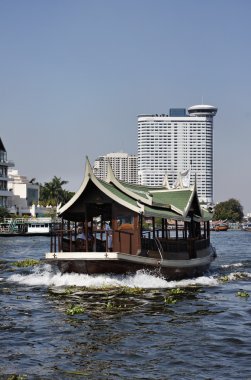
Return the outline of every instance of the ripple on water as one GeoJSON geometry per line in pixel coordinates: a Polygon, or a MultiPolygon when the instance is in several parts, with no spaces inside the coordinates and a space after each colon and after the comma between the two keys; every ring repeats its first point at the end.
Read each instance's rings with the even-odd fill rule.
{"type": "MultiPolygon", "coordinates": [[[[0,248],[7,263],[1,268],[0,295],[1,299],[0,318],[1,357],[0,370],[1,374],[25,374],[33,378],[51,379],[56,378],[67,380],[76,378],[105,379],[170,379],[174,380],[237,379],[248,379],[250,374],[250,336],[251,297],[244,299],[235,295],[241,288],[250,293],[250,260],[251,246],[249,237],[230,233],[226,235],[212,235],[216,239],[219,258],[214,264],[211,273],[196,279],[170,282],[145,272],[139,272],[133,276],[92,276],[72,274],[61,274],[45,264],[23,270],[8,267],[8,261],[24,258],[20,245],[22,241],[13,250],[8,246],[8,255],[0,248]],[[78,314],[74,314],[74,310],[83,310],[78,314]],[[241,246],[235,246],[240,240],[241,246]]],[[[34,240],[30,251],[27,239],[25,243],[25,256],[35,258],[47,250],[42,247],[43,242],[39,240],[39,249],[34,252],[34,240]]]]}

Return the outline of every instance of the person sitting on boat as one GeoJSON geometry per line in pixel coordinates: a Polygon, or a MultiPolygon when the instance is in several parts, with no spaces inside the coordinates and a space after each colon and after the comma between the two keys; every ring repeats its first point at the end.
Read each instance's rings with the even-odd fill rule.
{"type": "Polygon", "coordinates": [[[83,231],[79,231],[79,233],[77,235],[76,239],[79,240],[86,240],[86,237],[83,231]]]}
{"type": "Polygon", "coordinates": [[[108,221],[107,223],[106,221],[105,225],[105,229],[107,237],[107,245],[108,251],[110,251],[111,253],[112,249],[112,230],[108,221]]]}
{"type": "MultiPolygon", "coordinates": [[[[76,239],[79,240],[86,240],[86,236],[82,229],[81,228],[78,232],[76,239]]],[[[88,227],[88,240],[93,240],[91,239],[93,238],[90,230],[88,227]]]]}

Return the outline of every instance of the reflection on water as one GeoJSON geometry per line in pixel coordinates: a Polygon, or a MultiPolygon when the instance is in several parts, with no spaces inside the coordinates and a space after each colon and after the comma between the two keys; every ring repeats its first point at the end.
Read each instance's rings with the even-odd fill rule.
{"type": "Polygon", "coordinates": [[[48,239],[39,237],[33,238],[1,239],[0,244],[1,259],[0,264],[0,331],[1,347],[0,378],[5,379],[12,375],[22,375],[29,379],[148,379],[241,379],[246,379],[250,379],[251,297],[250,285],[251,271],[251,234],[228,231],[224,234],[218,233],[213,234],[213,242],[217,249],[218,259],[214,262],[211,272],[196,279],[169,282],[142,270],[135,275],[115,276],[94,276],[74,274],[60,274],[53,266],[41,264],[33,267],[21,268],[11,265],[16,261],[28,258],[40,259],[48,248],[48,239]],[[250,296],[242,297],[238,296],[239,291],[250,296]]]}

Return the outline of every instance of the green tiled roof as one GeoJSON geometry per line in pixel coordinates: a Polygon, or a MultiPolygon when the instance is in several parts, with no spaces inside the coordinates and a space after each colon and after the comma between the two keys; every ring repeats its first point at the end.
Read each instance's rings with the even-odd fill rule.
{"type": "Polygon", "coordinates": [[[188,189],[189,190],[175,190],[157,191],[152,191],[153,199],[153,204],[163,205],[164,208],[165,206],[166,205],[171,205],[180,210],[183,211],[186,207],[189,201],[192,194],[192,190],[188,189]]]}
{"type": "MultiPolygon", "coordinates": [[[[148,186],[134,184],[130,184],[122,181],[119,181],[123,187],[143,197],[148,198],[147,193],[149,196],[149,194],[153,188],[148,186]]],[[[157,187],[154,189],[163,190],[167,190],[163,187],[157,187]]]]}
{"type": "Polygon", "coordinates": [[[127,202],[129,204],[137,207],[137,200],[136,200],[132,198],[115,187],[113,184],[105,182],[100,180],[101,183],[102,181],[102,186],[103,186],[113,194],[118,197],[122,200],[127,202]]]}
{"type": "MultiPolygon", "coordinates": [[[[157,216],[161,217],[168,218],[180,219],[190,199],[193,190],[169,190],[162,188],[149,188],[145,186],[135,185],[131,185],[125,184],[124,188],[128,189],[135,194],[140,193],[141,197],[143,193],[148,200],[146,193],[152,195],[153,205],[151,206],[144,204],[144,216],[157,216]],[[180,211],[180,213],[171,210],[172,206],[180,211]]],[[[128,203],[128,207],[133,206],[138,206],[137,199],[134,199],[121,190],[117,188],[112,183],[108,183],[104,181],[99,180],[105,188],[109,191],[115,196],[128,203]]]]}
{"type": "Polygon", "coordinates": [[[158,217],[162,218],[179,220],[183,220],[183,219],[182,215],[180,215],[170,210],[163,209],[159,209],[155,207],[144,206],[144,216],[149,217],[158,217]]]}
{"type": "Polygon", "coordinates": [[[212,220],[213,214],[214,213],[209,212],[206,210],[202,208],[202,216],[204,221],[208,221],[212,220]]]}

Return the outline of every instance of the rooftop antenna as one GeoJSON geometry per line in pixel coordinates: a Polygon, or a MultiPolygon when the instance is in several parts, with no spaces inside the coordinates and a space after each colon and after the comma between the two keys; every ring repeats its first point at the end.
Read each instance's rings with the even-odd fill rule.
{"type": "Polygon", "coordinates": [[[202,97],[202,106],[204,103],[203,98],[203,94],[202,97]]]}

